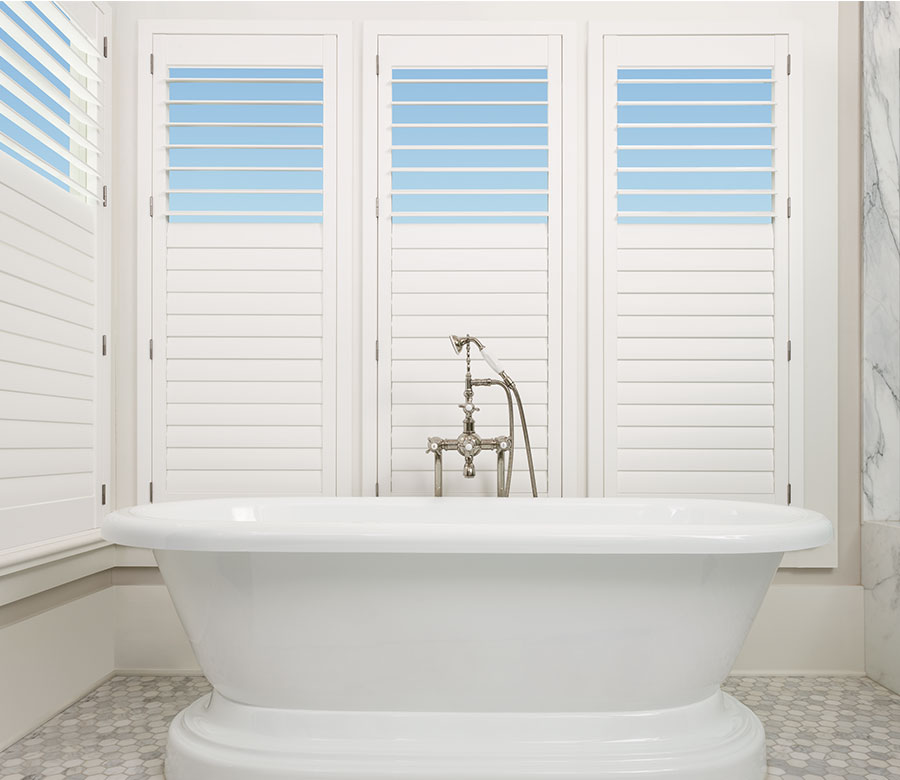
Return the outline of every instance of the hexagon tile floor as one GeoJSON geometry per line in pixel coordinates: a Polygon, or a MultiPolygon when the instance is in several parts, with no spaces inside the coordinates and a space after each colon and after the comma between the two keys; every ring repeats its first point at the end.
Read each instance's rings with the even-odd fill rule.
{"type": "MultiPolygon", "coordinates": [[[[824,677],[732,677],[724,687],[756,712],[764,723],[768,738],[769,780],[900,780],[900,697],[868,679],[824,677]]],[[[210,689],[202,677],[115,677],[17,743],[0,754],[0,780],[85,780],[93,777],[117,780],[161,780],[166,732],[173,715],[210,689]]]]}

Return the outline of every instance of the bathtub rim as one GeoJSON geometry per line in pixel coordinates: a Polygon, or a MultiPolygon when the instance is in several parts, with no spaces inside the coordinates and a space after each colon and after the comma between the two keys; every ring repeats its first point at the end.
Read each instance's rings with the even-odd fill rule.
{"type": "Polygon", "coordinates": [[[822,546],[833,538],[832,522],[814,510],[751,502],[683,498],[515,498],[234,497],[145,504],[118,510],[103,519],[102,537],[117,544],[163,550],[222,552],[541,554],[739,554],[785,552],[822,546]],[[253,513],[263,505],[283,510],[293,507],[315,509],[329,516],[298,520],[294,517],[257,519],[253,513]],[[671,519],[672,512],[691,513],[695,518],[671,519]],[[612,518],[615,513],[631,512],[631,518],[612,518]],[[611,513],[611,519],[597,518],[597,511],[611,513]],[[558,512],[569,513],[572,517],[560,521],[558,512]]]}

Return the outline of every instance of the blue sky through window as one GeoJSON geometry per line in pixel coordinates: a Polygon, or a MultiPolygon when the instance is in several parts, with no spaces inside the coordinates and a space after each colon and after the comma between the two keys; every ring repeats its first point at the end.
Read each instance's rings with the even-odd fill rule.
{"type": "Polygon", "coordinates": [[[323,200],[323,72],[321,68],[169,68],[169,100],[189,102],[169,104],[169,220],[175,222],[226,223],[321,223],[323,200]]]}
{"type": "MultiPolygon", "coordinates": [[[[14,113],[47,135],[67,151],[70,147],[69,137],[19,98],[9,89],[0,86],[0,132],[20,145],[66,177],[70,174],[70,163],[51,146],[38,139],[27,129],[12,121],[9,115],[14,113]]],[[[43,76],[61,96],[69,99],[70,91],[52,72],[33,56],[10,35],[11,24],[23,32],[68,72],[69,67],[64,58],[30,26],[4,2],[0,2],[0,39],[22,59],[43,76]]],[[[69,123],[69,114],[51,93],[46,92],[23,73],[7,58],[0,56],[0,71],[27,93],[45,106],[63,121],[69,123]]],[[[0,142],[0,150],[12,157],[63,189],[70,189],[63,181],[30,160],[5,143],[0,142]]],[[[29,6],[46,22],[64,44],[68,47],[69,41],[34,2],[28,2],[29,6]]]]}
{"type": "Polygon", "coordinates": [[[773,117],[771,69],[630,68],[617,71],[617,174],[618,222],[623,223],[771,223],[773,176],[773,117]]]}
{"type": "Polygon", "coordinates": [[[395,223],[546,223],[548,206],[548,133],[547,70],[543,68],[395,68],[392,72],[392,218],[395,223]]]}

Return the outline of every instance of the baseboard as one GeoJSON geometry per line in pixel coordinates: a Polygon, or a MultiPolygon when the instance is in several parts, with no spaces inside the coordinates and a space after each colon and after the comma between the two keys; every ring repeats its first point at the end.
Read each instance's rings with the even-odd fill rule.
{"type": "Polygon", "coordinates": [[[136,668],[116,669],[110,677],[154,676],[165,677],[181,676],[196,677],[203,676],[202,670],[198,667],[181,669],[169,668],[136,668]]]}
{"type": "Polygon", "coordinates": [[[863,678],[866,677],[866,672],[842,670],[844,669],[807,671],[785,670],[774,670],[767,669],[763,670],[748,670],[734,671],[728,676],[733,677],[825,677],[863,678]]]}
{"type": "Polygon", "coordinates": [[[19,733],[13,732],[11,737],[7,737],[2,741],[0,741],[0,753],[10,746],[32,733],[92,692],[115,676],[113,673],[109,673],[86,686],[84,689],[77,692],[61,703],[56,710],[47,715],[41,721],[30,726],[19,733]]]}
{"type": "Polygon", "coordinates": [[[22,738],[107,680],[113,668],[113,602],[111,590],[107,588],[9,625],[0,630],[0,644],[3,648],[3,662],[0,667],[0,750],[22,738]]]}
{"type": "Polygon", "coordinates": [[[863,588],[859,586],[842,586],[778,584],[771,586],[742,650],[734,666],[733,674],[796,675],[865,675],[865,662],[863,630],[864,610],[863,588]]]}
{"type": "Polygon", "coordinates": [[[199,674],[199,667],[176,612],[166,587],[160,584],[136,585],[113,585],[115,596],[115,668],[123,671],[172,670],[173,674],[184,673],[187,669],[199,674]]]}

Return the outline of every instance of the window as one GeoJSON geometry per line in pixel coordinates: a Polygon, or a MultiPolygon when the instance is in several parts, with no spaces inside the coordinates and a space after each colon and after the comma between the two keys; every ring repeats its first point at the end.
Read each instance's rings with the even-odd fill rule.
{"type": "Polygon", "coordinates": [[[188,34],[154,36],[153,118],[152,321],[152,497],[154,501],[221,495],[334,495],[337,481],[339,399],[337,329],[337,189],[338,139],[336,35],[188,34]]]}
{"type": "Polygon", "coordinates": [[[768,224],[773,216],[773,81],[771,68],[619,68],[617,75],[617,224],[768,224]]]}
{"type": "MultiPolygon", "coordinates": [[[[562,138],[561,35],[379,35],[378,150],[379,219],[378,224],[378,480],[381,495],[433,494],[433,458],[424,451],[428,436],[456,437],[461,431],[464,360],[453,353],[447,335],[469,333],[483,339],[517,382],[525,403],[540,493],[558,495],[561,490],[561,213],[562,138]]],[[[496,468],[486,460],[476,461],[476,478],[463,480],[460,463],[447,457],[444,472],[444,494],[496,494],[496,468]]],[[[478,431],[486,437],[506,432],[506,398],[498,388],[479,388],[476,395],[478,431]]],[[[519,431],[512,492],[530,493],[519,431]]],[[[482,377],[493,372],[473,354],[473,374],[482,377]]]]}
{"type": "Polygon", "coordinates": [[[108,297],[108,222],[101,201],[101,173],[108,162],[100,155],[109,129],[104,120],[104,96],[108,88],[101,76],[107,68],[100,43],[107,21],[93,3],[71,8],[71,18],[58,4],[30,3],[0,3],[0,235],[0,548],[12,548],[93,529],[102,510],[108,483],[109,456],[108,395],[109,304],[108,297]]]}
{"type": "Polygon", "coordinates": [[[776,36],[605,36],[604,41],[604,115],[613,118],[604,131],[604,271],[604,490],[607,495],[687,495],[741,498],[782,503],[788,502],[790,374],[789,370],[788,133],[787,38],[776,36]]]}
{"type": "Polygon", "coordinates": [[[170,67],[169,72],[169,179],[168,202],[170,223],[321,223],[323,210],[323,68],[194,68],[170,67]]]}
{"type": "Polygon", "coordinates": [[[548,97],[547,68],[394,68],[392,73],[391,134],[391,217],[393,224],[499,224],[519,223],[546,224],[548,213],[548,97]]]}
{"type": "Polygon", "coordinates": [[[63,189],[93,201],[100,199],[99,146],[101,79],[97,69],[98,49],[56,3],[0,2],[0,100],[5,108],[0,114],[0,150],[63,189]]]}

